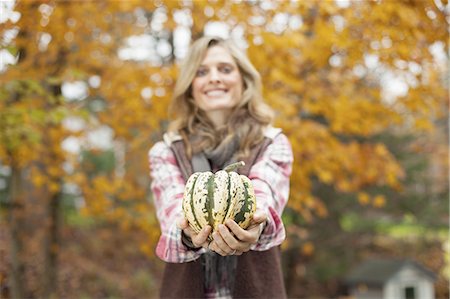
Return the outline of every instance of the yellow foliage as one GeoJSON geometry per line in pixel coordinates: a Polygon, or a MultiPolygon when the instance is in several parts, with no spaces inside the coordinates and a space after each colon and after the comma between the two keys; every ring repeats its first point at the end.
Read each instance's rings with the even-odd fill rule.
{"type": "Polygon", "coordinates": [[[331,172],[324,170],[319,169],[318,171],[318,175],[320,180],[325,183],[329,183],[332,182],[333,178],[333,176],[331,172]]]}
{"type": "Polygon", "coordinates": [[[357,198],[358,196],[358,202],[362,205],[368,205],[370,201],[370,197],[367,193],[363,192],[359,192],[357,198]]]}
{"type": "Polygon", "coordinates": [[[378,195],[374,197],[373,202],[373,206],[377,208],[381,208],[385,206],[386,202],[386,200],[384,196],[382,195],[378,195]]]}
{"type": "Polygon", "coordinates": [[[154,248],[152,247],[150,243],[141,243],[139,247],[140,251],[148,255],[148,256],[152,256],[154,251],[154,248]]]}
{"type": "Polygon", "coordinates": [[[49,190],[52,194],[57,193],[60,189],[61,185],[55,182],[49,182],[49,185],[48,183],[49,190]]]}
{"type": "Polygon", "coordinates": [[[430,120],[423,118],[419,118],[421,119],[416,119],[414,125],[416,129],[420,131],[431,132],[433,131],[433,125],[430,121],[430,120]]]}
{"type": "MultiPolygon", "coordinates": [[[[206,23],[213,20],[225,21],[236,34],[241,28],[248,47],[247,52],[261,75],[264,86],[264,98],[277,111],[276,125],[282,127],[292,144],[295,159],[291,181],[290,207],[307,221],[328,215],[325,204],[313,194],[314,180],[330,185],[340,192],[356,194],[360,205],[385,206],[387,199],[380,195],[372,198],[362,190],[369,186],[388,186],[400,191],[405,174],[398,162],[384,144],[370,141],[386,131],[408,129],[433,135],[434,123],[448,112],[448,93],[442,79],[448,72],[446,63],[437,63],[428,49],[434,43],[448,44],[448,31],[445,14],[425,1],[353,1],[348,8],[338,7],[335,2],[299,1],[274,1],[275,9],[258,9],[257,5],[227,1],[121,1],[47,2],[53,9],[49,16],[44,16],[37,1],[18,1],[16,9],[22,15],[17,23],[5,22],[0,29],[0,34],[16,27],[21,31],[10,45],[13,51],[21,50],[19,62],[0,75],[0,124],[0,156],[2,163],[13,163],[24,170],[39,162],[44,171],[31,168],[30,181],[38,188],[48,187],[52,191],[60,190],[59,180],[74,183],[80,188],[87,207],[81,213],[119,223],[124,232],[137,227],[150,236],[139,248],[149,254],[160,233],[151,204],[147,202],[149,178],[146,157],[148,149],[160,137],[168,118],[167,108],[178,72],[178,66],[173,57],[159,64],[146,61],[122,60],[118,54],[130,36],[138,36],[149,32],[151,25],[140,26],[135,13],[138,7],[149,12],[158,7],[167,8],[167,20],[158,34],[158,40],[177,27],[174,12],[189,11],[192,18],[192,36],[196,37],[202,33],[206,23]],[[112,128],[114,140],[124,144],[122,156],[111,173],[90,173],[77,159],[61,149],[61,143],[68,137],[76,136],[84,141],[90,131],[102,126],[112,128]],[[408,86],[407,95],[392,99],[384,98],[385,81],[381,79],[385,70],[391,70],[399,80],[404,79],[408,86]],[[80,101],[66,101],[58,94],[62,82],[88,82],[88,98],[80,101]],[[66,131],[62,123],[66,115],[84,118],[87,126],[77,133],[66,131]],[[283,30],[278,30],[273,17],[278,13],[285,13],[289,18],[301,15],[301,25],[291,18],[283,30]],[[372,68],[367,65],[367,55],[372,55],[379,62],[372,68]],[[68,175],[61,167],[65,161],[75,169],[68,175]],[[144,88],[151,88],[152,97],[144,99],[141,93],[144,88]],[[100,77],[100,85],[95,87],[89,85],[93,76],[100,77]],[[422,70],[417,74],[408,68],[412,62],[422,70]],[[433,20],[426,14],[426,9],[435,11],[436,16],[433,20]],[[262,24],[251,23],[259,17],[262,24]],[[42,42],[51,37],[47,45],[42,42]]],[[[315,249],[306,247],[305,254],[315,249]]]]}
{"type": "Polygon", "coordinates": [[[302,254],[306,256],[310,256],[313,255],[315,249],[313,243],[311,242],[306,242],[302,245],[301,250],[302,254]]]}
{"type": "Polygon", "coordinates": [[[31,181],[35,187],[40,188],[46,183],[47,177],[39,173],[33,171],[31,174],[31,181]]]}

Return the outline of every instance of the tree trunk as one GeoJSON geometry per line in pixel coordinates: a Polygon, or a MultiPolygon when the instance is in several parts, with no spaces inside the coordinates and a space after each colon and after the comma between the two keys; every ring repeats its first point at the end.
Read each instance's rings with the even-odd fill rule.
{"type": "Polygon", "coordinates": [[[11,246],[11,266],[10,285],[11,297],[21,299],[26,297],[26,286],[24,273],[25,271],[25,266],[23,262],[23,239],[24,217],[24,212],[23,197],[21,185],[22,185],[21,170],[17,166],[12,166],[11,177],[10,202],[9,215],[11,246]]]}
{"type": "Polygon", "coordinates": [[[60,198],[61,192],[57,192],[51,196],[47,211],[47,235],[44,241],[44,261],[43,286],[44,287],[43,294],[43,298],[57,298],[58,274],[57,276],[58,268],[58,262],[57,260],[60,243],[59,237],[60,215],[60,198]]]}
{"type": "MultiPolygon", "coordinates": [[[[57,298],[58,288],[58,257],[60,245],[60,236],[59,234],[61,222],[61,206],[60,202],[62,197],[63,178],[48,177],[59,185],[59,191],[55,192],[48,190],[49,199],[45,201],[47,205],[46,208],[46,227],[45,225],[46,235],[44,238],[43,250],[44,258],[44,272],[42,273],[43,293],[43,297],[51,299],[57,298]]],[[[55,145],[61,142],[61,140],[55,140],[49,135],[45,135],[43,141],[49,149],[48,153],[53,163],[61,165],[62,161],[61,156],[52,150],[55,145]]],[[[62,95],[61,89],[61,85],[57,84],[53,85],[42,82],[43,86],[45,86],[51,96],[55,98],[62,95]]],[[[60,71],[65,65],[64,63],[67,55],[67,51],[61,49],[58,53],[58,67],[53,75],[58,77],[60,71]]],[[[50,110],[55,109],[55,104],[47,101],[46,108],[50,110]]],[[[49,130],[59,125],[49,124],[49,130]]],[[[41,165],[43,169],[47,166],[41,165]]]]}
{"type": "Polygon", "coordinates": [[[288,297],[295,296],[296,287],[298,275],[296,270],[298,265],[301,261],[298,248],[297,247],[290,249],[286,250],[283,254],[284,267],[285,275],[285,286],[288,297]]]}

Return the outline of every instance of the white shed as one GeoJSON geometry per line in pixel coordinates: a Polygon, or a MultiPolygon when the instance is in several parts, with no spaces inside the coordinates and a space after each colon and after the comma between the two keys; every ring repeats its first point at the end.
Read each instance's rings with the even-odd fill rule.
{"type": "Polygon", "coordinates": [[[435,274],[419,264],[410,260],[384,259],[372,259],[364,262],[351,271],[345,278],[345,282],[348,287],[351,298],[360,299],[435,299],[434,288],[435,274]]]}

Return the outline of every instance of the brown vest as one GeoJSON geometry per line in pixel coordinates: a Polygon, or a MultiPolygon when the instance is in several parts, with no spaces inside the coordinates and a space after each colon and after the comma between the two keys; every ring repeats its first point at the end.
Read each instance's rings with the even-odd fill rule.
{"type": "MultiPolygon", "coordinates": [[[[280,247],[275,247],[265,251],[250,251],[238,256],[235,285],[233,294],[233,298],[286,298],[286,294],[281,267],[280,247]]],[[[184,263],[166,263],[160,294],[160,298],[204,298],[203,269],[199,258],[195,261],[184,263]]],[[[172,143],[171,147],[176,157],[180,168],[186,180],[193,172],[190,160],[187,158],[183,141],[179,140],[172,143]]],[[[266,137],[263,142],[253,148],[249,157],[243,161],[247,164],[237,172],[241,174],[248,175],[251,167],[265,150],[272,140],[266,137]]]]}

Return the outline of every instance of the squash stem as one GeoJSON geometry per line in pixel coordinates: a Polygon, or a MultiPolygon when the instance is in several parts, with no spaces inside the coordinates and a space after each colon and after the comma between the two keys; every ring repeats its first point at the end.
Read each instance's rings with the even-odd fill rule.
{"type": "Polygon", "coordinates": [[[224,168],[224,171],[229,172],[234,171],[239,168],[245,166],[245,162],[241,161],[234,163],[229,165],[224,168]]]}

